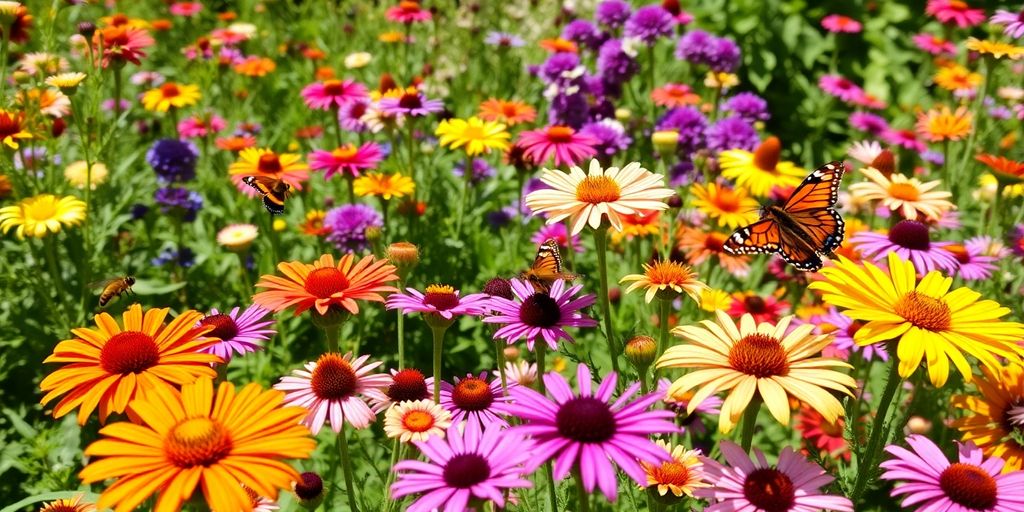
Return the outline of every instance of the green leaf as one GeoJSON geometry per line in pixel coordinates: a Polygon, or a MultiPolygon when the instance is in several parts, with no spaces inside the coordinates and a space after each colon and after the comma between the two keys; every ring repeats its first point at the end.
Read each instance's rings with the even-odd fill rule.
{"type": "Polygon", "coordinates": [[[132,292],[139,295],[162,295],[176,291],[186,286],[188,282],[167,283],[157,280],[137,280],[132,288],[132,292]]]}
{"type": "MultiPolygon", "coordinates": [[[[83,500],[94,503],[99,499],[99,495],[90,492],[78,491],[59,491],[32,496],[12,504],[0,510],[0,512],[16,512],[28,505],[36,503],[61,499],[70,499],[80,495],[84,496],[83,500]]],[[[101,509],[104,510],[111,510],[109,509],[101,509]]]]}

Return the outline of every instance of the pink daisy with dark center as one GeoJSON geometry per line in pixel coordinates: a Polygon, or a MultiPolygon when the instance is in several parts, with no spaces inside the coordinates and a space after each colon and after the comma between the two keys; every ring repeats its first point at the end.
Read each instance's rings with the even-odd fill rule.
{"type": "Polygon", "coordinates": [[[553,350],[557,350],[557,343],[560,338],[573,343],[573,338],[565,331],[565,327],[592,327],[597,325],[596,321],[579,311],[594,304],[596,297],[592,294],[575,298],[576,294],[582,289],[582,285],[567,287],[566,282],[562,280],[555,281],[548,292],[537,291],[528,281],[513,278],[510,282],[515,300],[494,296],[490,297],[489,306],[495,315],[484,318],[484,322],[504,324],[494,335],[494,339],[502,339],[511,344],[525,337],[528,349],[533,350],[535,340],[541,338],[553,350]]]}
{"type": "Polygon", "coordinates": [[[327,110],[338,109],[350,102],[368,98],[368,89],[363,85],[353,80],[339,80],[333,79],[308,85],[300,92],[308,108],[320,110],[327,110]]]}
{"type": "Polygon", "coordinates": [[[198,322],[197,327],[213,326],[213,330],[207,333],[207,337],[217,338],[221,341],[202,350],[204,352],[214,354],[222,358],[225,365],[234,354],[242,355],[262,348],[262,342],[277,333],[268,327],[274,324],[274,319],[266,320],[269,311],[257,305],[252,305],[240,314],[238,306],[224,314],[215,309],[211,309],[209,314],[198,322]]]}
{"type": "Polygon", "coordinates": [[[903,220],[892,227],[887,234],[868,231],[859,232],[850,239],[861,253],[877,262],[885,259],[890,252],[898,254],[902,259],[911,261],[919,272],[923,274],[936,270],[941,270],[951,273],[957,270],[959,264],[956,257],[946,249],[953,242],[939,242],[931,240],[929,227],[922,222],[911,220],[903,220]]]}
{"type": "Polygon", "coordinates": [[[536,164],[543,164],[550,158],[554,157],[554,164],[559,167],[579,164],[586,159],[596,155],[597,151],[595,147],[599,142],[595,137],[581,133],[568,126],[553,125],[545,128],[520,133],[518,145],[522,147],[524,154],[536,164]]]}
{"type": "Polygon", "coordinates": [[[333,431],[338,433],[346,422],[359,429],[368,427],[377,417],[364,400],[364,396],[370,388],[388,388],[392,379],[390,375],[369,373],[382,363],[378,361],[367,364],[368,354],[355,358],[350,354],[325,353],[314,362],[307,362],[304,370],[294,370],[291,376],[285,376],[273,388],[286,392],[285,405],[304,407],[309,412],[302,422],[316,435],[328,420],[333,431]]]}
{"type": "MultiPolygon", "coordinates": [[[[452,413],[452,421],[457,424],[464,421],[477,423],[482,427],[492,423],[498,423],[507,426],[507,421],[502,417],[509,414],[508,409],[510,398],[503,393],[500,377],[489,382],[486,380],[487,372],[485,371],[476,376],[469,374],[464,378],[460,379],[456,377],[453,385],[447,382],[441,382],[440,401],[441,406],[452,413]]],[[[511,389],[518,384],[509,381],[507,388],[511,389]]]]}
{"type": "Polygon", "coordinates": [[[309,155],[310,169],[323,171],[326,180],[337,174],[342,174],[357,178],[363,170],[376,168],[385,157],[381,146],[373,142],[368,142],[358,146],[347,144],[330,151],[324,150],[317,150],[309,155]]]}
{"type": "Polygon", "coordinates": [[[386,302],[386,309],[400,309],[404,314],[419,312],[427,316],[436,316],[447,321],[453,320],[456,315],[479,315],[485,312],[490,297],[485,294],[471,294],[461,297],[459,291],[448,285],[433,284],[426,287],[423,293],[411,288],[407,288],[407,293],[396,293],[389,296],[386,302]]]}

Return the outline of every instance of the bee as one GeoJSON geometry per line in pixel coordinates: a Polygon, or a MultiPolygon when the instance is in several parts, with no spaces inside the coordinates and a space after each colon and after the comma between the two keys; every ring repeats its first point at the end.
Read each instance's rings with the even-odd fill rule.
{"type": "Polygon", "coordinates": [[[99,306],[103,307],[112,301],[115,297],[119,297],[126,293],[132,293],[131,287],[136,281],[134,277],[130,276],[124,276],[110,279],[97,283],[93,286],[104,286],[99,298],[99,306]]]}
{"type": "Polygon", "coordinates": [[[285,208],[285,200],[291,186],[279,179],[263,176],[245,176],[242,181],[254,189],[261,194],[263,203],[266,209],[273,215],[283,214],[285,208]]]}
{"type": "Polygon", "coordinates": [[[557,280],[564,280],[571,281],[579,278],[579,276],[565,271],[563,265],[557,242],[554,238],[549,238],[540,245],[531,268],[521,273],[519,277],[528,281],[537,292],[548,292],[552,284],[557,280]]]}

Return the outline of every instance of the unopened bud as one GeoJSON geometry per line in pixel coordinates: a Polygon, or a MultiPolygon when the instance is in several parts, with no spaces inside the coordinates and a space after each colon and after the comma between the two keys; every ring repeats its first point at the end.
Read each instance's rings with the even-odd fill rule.
{"type": "Polygon", "coordinates": [[[679,137],[678,131],[674,130],[660,130],[654,132],[651,137],[654,147],[663,158],[667,155],[674,153],[678,145],[679,137]]]}
{"type": "Polygon", "coordinates": [[[418,246],[409,242],[402,241],[393,243],[388,246],[386,253],[387,259],[401,271],[413,268],[418,264],[419,258],[418,246]]]}
{"type": "Polygon", "coordinates": [[[503,351],[506,361],[514,363],[519,360],[520,356],[520,351],[517,347],[513,346],[508,346],[503,349],[503,351]]]}
{"type": "Polygon", "coordinates": [[[485,284],[483,291],[486,294],[495,297],[499,297],[511,300],[513,299],[511,284],[508,280],[500,277],[494,277],[485,284]]]}
{"type": "Polygon", "coordinates": [[[925,418],[918,416],[913,416],[908,420],[906,428],[909,433],[924,435],[930,431],[932,427],[932,422],[925,418]]]}
{"type": "Polygon", "coordinates": [[[653,364],[657,355],[657,343],[655,339],[649,336],[643,335],[637,335],[627,341],[624,349],[625,357],[637,371],[643,372],[653,364]]]}
{"type": "Polygon", "coordinates": [[[324,499],[324,491],[323,480],[317,473],[311,472],[305,472],[300,474],[300,480],[293,483],[293,491],[298,498],[301,506],[308,510],[314,510],[318,508],[324,499]]]}

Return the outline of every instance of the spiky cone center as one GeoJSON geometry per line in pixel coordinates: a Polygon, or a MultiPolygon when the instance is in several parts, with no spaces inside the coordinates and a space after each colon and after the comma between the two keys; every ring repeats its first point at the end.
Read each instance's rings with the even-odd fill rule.
{"type": "Polygon", "coordinates": [[[357,147],[351,144],[346,144],[331,151],[331,155],[335,158],[342,160],[349,160],[353,158],[357,155],[358,151],[357,147]]]}
{"type": "Polygon", "coordinates": [[[166,83],[160,86],[161,95],[165,98],[169,99],[177,97],[181,94],[180,88],[176,84],[172,83],[166,83]]]}
{"type": "Polygon", "coordinates": [[[555,143],[570,143],[575,132],[573,128],[566,126],[556,125],[549,127],[546,131],[546,135],[549,141],[555,143]]]}
{"type": "Polygon", "coordinates": [[[581,396],[569,400],[561,405],[556,415],[556,425],[559,432],[562,436],[581,443],[602,443],[612,438],[616,431],[616,422],[613,414],[609,406],[596,398],[587,396],[581,396]]]}
{"type": "Polygon", "coordinates": [[[976,465],[958,462],[952,464],[941,473],[939,479],[939,485],[950,501],[970,510],[990,510],[997,504],[998,490],[997,483],[993,477],[976,465]]]}
{"type": "Polygon", "coordinates": [[[405,92],[400,98],[398,103],[401,108],[411,110],[422,108],[423,104],[420,96],[418,92],[405,92]]]}
{"type": "Polygon", "coordinates": [[[318,360],[310,381],[310,387],[317,397],[324,400],[338,401],[354,396],[358,386],[358,378],[350,363],[336,353],[328,353],[322,355],[318,360]]]}
{"type": "Polygon", "coordinates": [[[307,292],[316,297],[322,299],[330,298],[336,293],[343,291],[349,287],[349,279],[338,268],[332,267],[325,267],[315,269],[308,274],[304,284],[304,288],[307,292]]]}
{"type": "Polygon", "coordinates": [[[657,298],[664,300],[672,300],[679,296],[680,292],[674,289],[696,284],[696,274],[687,266],[676,261],[668,260],[660,260],[651,265],[645,265],[645,276],[652,285],[659,286],[666,286],[657,292],[657,298]]]}
{"type": "Polygon", "coordinates": [[[557,325],[561,318],[561,312],[557,302],[546,293],[538,292],[526,298],[520,306],[519,315],[520,321],[529,326],[534,327],[548,328],[557,325]]]}
{"type": "Polygon", "coordinates": [[[477,411],[486,410],[494,402],[494,395],[489,385],[485,380],[474,377],[468,377],[458,382],[453,388],[452,393],[452,401],[459,409],[470,411],[477,411]]]}
{"type": "Polygon", "coordinates": [[[412,243],[406,242],[396,242],[389,245],[387,249],[387,259],[400,270],[410,269],[418,263],[419,259],[418,247],[412,243]]]}
{"type": "Polygon", "coordinates": [[[927,225],[921,222],[914,220],[903,220],[891,228],[888,235],[888,239],[893,243],[906,248],[914,250],[926,251],[930,249],[930,240],[929,229],[927,225]]]}
{"type": "Polygon", "coordinates": [[[753,160],[756,167],[764,171],[770,172],[774,172],[780,160],[781,150],[781,142],[776,136],[768,136],[755,150],[753,160]]]}
{"type": "Polygon", "coordinates": [[[199,466],[209,466],[228,456],[233,446],[229,430],[216,420],[206,417],[184,419],[170,429],[165,438],[164,449],[167,458],[176,466],[183,469],[199,466]]]}
{"type": "Polygon", "coordinates": [[[239,333],[238,325],[228,314],[222,314],[209,315],[205,317],[199,322],[201,326],[213,326],[213,329],[206,334],[207,337],[217,338],[221,340],[231,340],[239,333]]]}
{"type": "Polygon", "coordinates": [[[424,304],[432,306],[440,311],[446,311],[454,308],[459,305],[459,298],[452,286],[446,285],[433,284],[426,287],[423,302],[424,304]]]}
{"type": "Polygon", "coordinates": [[[257,165],[258,171],[269,174],[276,174],[282,171],[282,166],[279,157],[273,153],[265,153],[260,156],[257,165]]]}
{"type": "Polygon", "coordinates": [[[743,337],[733,345],[728,356],[729,365],[735,370],[741,373],[759,378],[768,378],[774,376],[784,376],[788,374],[789,366],[788,358],[780,341],[775,337],[759,333],[755,333],[743,337]]]}
{"type": "Polygon", "coordinates": [[[159,350],[153,338],[146,333],[135,331],[123,331],[111,337],[103,346],[100,353],[100,366],[106,371],[112,374],[119,374],[140,373],[157,364],[159,360],[159,350]]]}
{"type": "Polygon", "coordinates": [[[690,470],[686,465],[675,460],[664,462],[659,466],[651,467],[651,478],[660,484],[667,485],[672,485],[681,487],[686,485],[689,481],[690,477],[690,470]]]}
{"type": "Polygon", "coordinates": [[[576,198],[581,202],[592,204],[596,204],[617,201],[621,196],[621,188],[611,177],[603,176],[588,176],[581,181],[577,186],[576,191],[576,198]]]}
{"type": "Polygon", "coordinates": [[[408,368],[397,372],[393,377],[392,383],[388,388],[386,394],[391,401],[397,403],[426,399],[430,398],[430,392],[425,381],[425,377],[419,370],[408,368]]]}
{"type": "Polygon", "coordinates": [[[934,332],[942,332],[950,329],[952,318],[951,309],[943,300],[930,297],[914,290],[905,294],[897,300],[893,309],[896,314],[902,317],[915,326],[924,329],[934,332]]]}
{"type": "Polygon", "coordinates": [[[491,471],[490,465],[485,458],[476,453],[462,453],[454,456],[446,463],[443,472],[443,479],[448,486],[460,489],[468,489],[486,480],[490,477],[491,471]]]}
{"type": "Polygon", "coordinates": [[[765,512],[785,512],[790,510],[795,502],[795,488],[792,481],[785,473],[773,468],[759,468],[749,474],[743,484],[743,495],[756,508],[765,512]]]}

